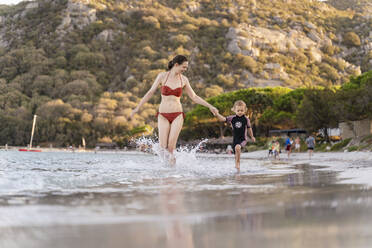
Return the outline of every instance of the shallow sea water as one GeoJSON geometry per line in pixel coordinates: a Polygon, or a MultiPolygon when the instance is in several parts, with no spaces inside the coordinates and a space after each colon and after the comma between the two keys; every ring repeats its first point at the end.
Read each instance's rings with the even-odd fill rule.
{"type": "Polygon", "coordinates": [[[77,153],[59,152],[25,153],[14,151],[0,151],[0,247],[4,248],[97,247],[248,247],[372,247],[372,191],[370,185],[358,182],[359,175],[354,172],[363,169],[363,177],[372,178],[372,165],[367,161],[358,161],[338,167],[330,166],[331,161],[317,161],[317,165],[311,165],[306,161],[294,160],[276,162],[263,158],[242,158],[241,174],[235,173],[233,156],[204,155],[185,152],[178,154],[176,167],[171,167],[160,162],[158,156],[140,153],[77,153]]]}

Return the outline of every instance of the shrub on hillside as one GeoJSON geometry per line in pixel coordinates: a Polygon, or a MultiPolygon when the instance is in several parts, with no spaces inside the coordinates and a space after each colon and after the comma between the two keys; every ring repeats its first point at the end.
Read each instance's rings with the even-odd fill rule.
{"type": "Polygon", "coordinates": [[[180,34],[172,37],[172,41],[173,41],[179,44],[186,44],[190,39],[190,37],[186,35],[180,34]]]}
{"type": "Polygon", "coordinates": [[[324,53],[330,56],[334,55],[335,51],[335,47],[334,46],[330,44],[327,44],[325,45],[320,49],[324,52],[322,53],[324,53]]]}
{"type": "Polygon", "coordinates": [[[229,88],[233,86],[234,84],[234,78],[232,76],[228,75],[218,74],[216,80],[222,87],[227,87],[229,88]]]}
{"type": "Polygon", "coordinates": [[[205,95],[207,98],[220,95],[222,92],[223,94],[223,88],[219,87],[221,86],[215,85],[210,86],[212,87],[207,87],[205,90],[205,95]]]}
{"type": "Polygon", "coordinates": [[[350,47],[355,46],[360,46],[361,44],[361,42],[359,36],[354,32],[348,32],[344,35],[343,39],[344,37],[344,44],[350,47]]]}
{"type": "Polygon", "coordinates": [[[257,63],[252,57],[248,56],[243,56],[245,55],[238,54],[236,57],[236,66],[237,66],[241,68],[247,69],[253,73],[255,73],[258,71],[258,67],[257,63]]]}
{"type": "Polygon", "coordinates": [[[320,66],[321,72],[322,72],[321,76],[323,76],[332,81],[336,81],[340,79],[340,77],[336,69],[333,68],[333,67],[326,63],[322,63],[320,66]]]}
{"type": "Polygon", "coordinates": [[[142,21],[147,25],[150,27],[158,29],[160,29],[160,24],[157,18],[153,16],[144,16],[143,18],[142,16],[142,21]]]}

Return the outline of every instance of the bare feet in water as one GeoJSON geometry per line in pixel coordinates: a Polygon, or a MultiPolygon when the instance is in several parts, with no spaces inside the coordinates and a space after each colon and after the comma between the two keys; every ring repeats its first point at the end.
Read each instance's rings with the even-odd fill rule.
{"type": "Polygon", "coordinates": [[[171,166],[175,166],[176,162],[176,159],[174,155],[171,155],[169,159],[169,163],[171,166]]]}
{"type": "Polygon", "coordinates": [[[235,167],[237,170],[237,172],[240,172],[240,163],[236,163],[235,167]]]}

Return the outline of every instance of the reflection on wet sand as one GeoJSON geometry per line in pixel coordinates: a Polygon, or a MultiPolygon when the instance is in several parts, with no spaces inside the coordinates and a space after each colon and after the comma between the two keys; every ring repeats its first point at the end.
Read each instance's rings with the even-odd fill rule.
{"type": "Polygon", "coordinates": [[[244,201],[244,194],[241,194],[239,198],[237,200],[236,206],[237,210],[239,223],[237,226],[238,232],[254,232],[258,231],[262,229],[263,223],[263,214],[261,213],[251,213],[242,207],[243,206],[242,201],[244,201]]]}
{"type": "MultiPolygon", "coordinates": [[[[248,247],[283,247],[287,248],[338,247],[362,248],[369,247],[372,242],[372,190],[363,184],[345,184],[338,171],[325,166],[312,166],[307,164],[273,163],[262,160],[242,160],[242,173],[238,174],[231,170],[228,159],[210,158],[201,161],[199,166],[194,164],[170,169],[154,163],[154,158],[150,156],[131,156],[124,164],[123,157],[96,155],[94,162],[89,156],[76,158],[71,156],[66,164],[51,163],[30,164],[28,168],[26,160],[18,161],[16,156],[11,158],[19,164],[2,167],[4,172],[0,180],[0,216],[0,248],[62,248],[69,247],[84,248],[149,247],[153,248],[174,247],[178,248],[203,247],[209,248],[248,247]],[[79,162],[75,164],[69,163],[75,159],[79,162]]],[[[372,174],[372,169],[363,163],[363,171],[372,174]]]]}
{"type": "Polygon", "coordinates": [[[160,198],[163,214],[166,218],[165,223],[166,243],[167,247],[172,248],[176,247],[181,248],[194,248],[192,233],[190,225],[186,222],[181,220],[180,217],[184,216],[188,212],[184,205],[184,193],[181,185],[178,185],[176,180],[173,178],[167,178],[162,181],[164,181],[164,188],[165,189],[161,190],[160,198]]]}

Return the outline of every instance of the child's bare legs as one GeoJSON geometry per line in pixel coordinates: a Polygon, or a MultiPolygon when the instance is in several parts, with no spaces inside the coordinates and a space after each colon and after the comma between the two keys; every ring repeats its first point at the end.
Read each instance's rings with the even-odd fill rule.
{"type": "Polygon", "coordinates": [[[239,144],[235,146],[235,167],[238,171],[239,173],[240,169],[240,160],[241,148],[241,144],[240,146],[239,144]]]}
{"type": "Polygon", "coordinates": [[[275,153],[275,159],[280,160],[279,153],[277,150],[275,153]]]}

